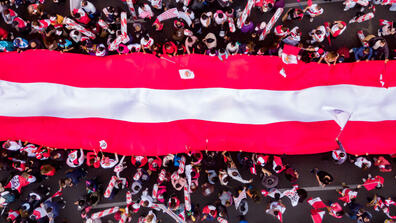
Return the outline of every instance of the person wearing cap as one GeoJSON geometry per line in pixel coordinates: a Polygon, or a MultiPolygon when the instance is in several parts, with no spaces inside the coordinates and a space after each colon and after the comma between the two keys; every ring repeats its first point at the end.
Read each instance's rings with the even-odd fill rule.
{"type": "Polygon", "coordinates": [[[379,167],[380,172],[391,172],[392,170],[392,166],[390,162],[383,156],[378,156],[380,157],[376,157],[372,158],[374,159],[374,165],[378,167],[379,167]]]}

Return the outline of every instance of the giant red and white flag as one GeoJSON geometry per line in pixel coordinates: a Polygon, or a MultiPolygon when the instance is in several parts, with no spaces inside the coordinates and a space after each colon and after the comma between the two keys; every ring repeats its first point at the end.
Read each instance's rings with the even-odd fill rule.
{"type": "Polygon", "coordinates": [[[0,54],[0,60],[5,65],[0,72],[0,140],[18,139],[56,148],[71,148],[98,149],[99,141],[104,140],[108,146],[107,151],[126,155],[133,154],[158,155],[181,152],[190,149],[229,150],[286,154],[316,153],[330,151],[336,147],[335,139],[340,128],[328,112],[322,109],[327,106],[351,113],[341,139],[349,152],[354,154],[395,152],[396,144],[394,138],[396,114],[396,88],[392,87],[391,72],[395,71],[393,61],[387,64],[388,68],[383,73],[383,62],[373,62],[332,66],[301,63],[285,67],[287,75],[286,79],[278,74],[282,62],[280,58],[270,57],[231,56],[222,63],[215,58],[199,55],[172,57],[173,63],[145,54],[122,56],[110,56],[104,58],[44,51],[28,51],[21,54],[14,53],[0,54]],[[182,78],[179,72],[182,68],[194,73],[194,79],[182,78]],[[381,72],[390,87],[386,89],[381,87],[378,80],[381,72]]]}

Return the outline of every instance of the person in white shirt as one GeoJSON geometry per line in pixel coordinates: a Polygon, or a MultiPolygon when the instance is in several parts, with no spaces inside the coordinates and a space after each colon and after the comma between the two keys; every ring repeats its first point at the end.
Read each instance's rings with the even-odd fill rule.
{"type": "Polygon", "coordinates": [[[313,19],[318,16],[322,14],[323,14],[324,11],[323,8],[322,8],[316,4],[312,4],[311,6],[307,6],[303,11],[303,12],[308,14],[310,18],[310,22],[313,22],[313,19]]]}
{"type": "Polygon", "coordinates": [[[211,22],[212,12],[205,12],[207,13],[202,13],[200,19],[200,21],[203,27],[208,28],[210,26],[211,22]]]}
{"type": "Polygon", "coordinates": [[[138,13],[140,18],[145,19],[145,18],[149,18],[151,19],[154,15],[154,14],[151,9],[151,7],[147,4],[143,4],[142,6],[138,8],[138,13]]]}
{"type": "Polygon", "coordinates": [[[266,213],[271,215],[279,219],[280,220],[282,219],[282,215],[285,211],[286,209],[285,205],[280,202],[282,201],[273,201],[275,202],[271,202],[268,209],[267,208],[266,213]]]}
{"type": "Polygon", "coordinates": [[[36,157],[36,152],[38,148],[34,145],[33,144],[30,144],[26,145],[27,146],[21,148],[20,150],[21,154],[22,152],[26,152],[26,155],[29,157],[36,157]]]}
{"type": "Polygon", "coordinates": [[[301,40],[301,33],[299,27],[294,27],[289,33],[282,41],[286,43],[287,44],[294,46],[298,45],[301,40]]]}
{"type": "Polygon", "coordinates": [[[235,42],[231,42],[227,44],[226,49],[230,55],[236,55],[238,53],[239,49],[239,44],[235,42]]]}
{"type": "Polygon", "coordinates": [[[223,25],[227,20],[227,18],[224,12],[220,10],[217,10],[214,15],[214,19],[216,24],[219,25],[223,25]]]}
{"type": "Polygon", "coordinates": [[[18,142],[14,141],[11,141],[9,140],[5,142],[2,147],[7,150],[12,151],[18,151],[23,148],[23,147],[20,140],[18,142]]]}
{"type": "Polygon", "coordinates": [[[336,138],[337,143],[339,146],[339,148],[335,150],[332,151],[332,158],[335,160],[336,164],[340,165],[344,163],[347,159],[347,153],[346,153],[344,148],[340,141],[337,139],[336,138]]]}
{"type": "Polygon", "coordinates": [[[111,159],[108,157],[104,157],[106,156],[102,155],[102,158],[100,162],[101,167],[106,169],[109,168],[113,168],[119,161],[118,155],[119,154],[115,153],[115,159],[111,159]]]}
{"type": "Polygon", "coordinates": [[[360,168],[365,169],[370,168],[372,164],[371,161],[370,162],[367,158],[363,157],[359,157],[355,160],[354,164],[356,164],[354,165],[360,168]]]}
{"type": "Polygon", "coordinates": [[[96,7],[90,2],[86,0],[83,0],[81,3],[81,7],[90,17],[94,15],[96,12],[96,7]]]}
{"type": "Polygon", "coordinates": [[[85,158],[84,153],[82,149],[80,149],[80,156],[78,156],[78,150],[71,151],[68,155],[66,162],[69,167],[73,168],[81,166],[84,162],[85,158]]]}
{"type": "Polygon", "coordinates": [[[324,42],[323,41],[325,38],[326,30],[324,26],[322,25],[318,27],[310,32],[309,34],[312,38],[311,43],[312,44],[317,42],[318,43],[324,42]]]}
{"type": "Polygon", "coordinates": [[[154,40],[152,38],[148,36],[144,36],[141,40],[140,43],[142,46],[143,51],[145,49],[151,49],[152,45],[154,44],[154,40]]]}

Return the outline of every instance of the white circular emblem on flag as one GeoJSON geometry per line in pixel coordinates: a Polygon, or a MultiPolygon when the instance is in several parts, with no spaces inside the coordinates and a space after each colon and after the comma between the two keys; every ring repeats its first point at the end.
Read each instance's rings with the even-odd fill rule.
{"type": "Polygon", "coordinates": [[[98,143],[100,143],[100,147],[104,150],[107,149],[107,144],[105,140],[102,140],[98,143]]]}

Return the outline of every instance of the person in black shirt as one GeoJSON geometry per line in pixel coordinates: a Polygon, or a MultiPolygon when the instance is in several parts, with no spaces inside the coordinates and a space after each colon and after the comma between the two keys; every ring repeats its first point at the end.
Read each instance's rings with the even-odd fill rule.
{"type": "Polygon", "coordinates": [[[333,182],[333,176],[328,173],[324,171],[321,171],[316,168],[315,168],[311,171],[314,175],[315,174],[317,180],[320,186],[324,187],[329,184],[333,182]]]}

